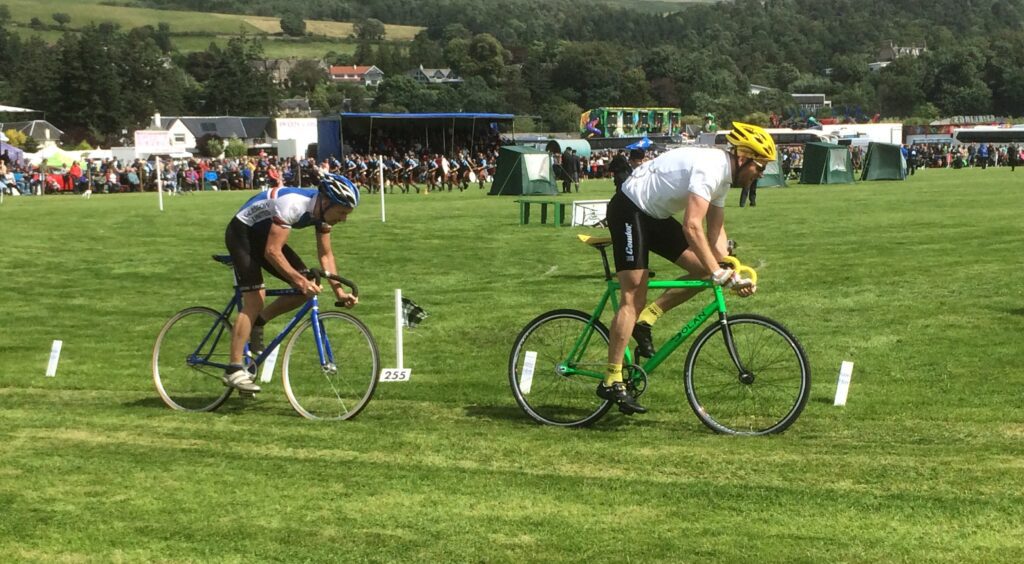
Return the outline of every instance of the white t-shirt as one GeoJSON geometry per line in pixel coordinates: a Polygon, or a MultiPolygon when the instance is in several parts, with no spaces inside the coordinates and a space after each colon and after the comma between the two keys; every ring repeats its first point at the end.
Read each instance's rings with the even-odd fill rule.
{"type": "Polygon", "coordinates": [[[665,219],[685,210],[690,192],[718,207],[724,207],[727,194],[732,182],[731,164],[728,152],[715,148],[685,147],[669,151],[637,167],[623,184],[622,191],[640,209],[650,216],[659,219],[665,219]]]}

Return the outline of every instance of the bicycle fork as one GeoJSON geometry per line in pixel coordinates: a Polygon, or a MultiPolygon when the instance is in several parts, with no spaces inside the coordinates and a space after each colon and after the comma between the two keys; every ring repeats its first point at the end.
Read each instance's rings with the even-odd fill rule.
{"type": "Polygon", "coordinates": [[[720,315],[719,323],[722,327],[723,336],[728,353],[738,372],[737,377],[740,383],[748,385],[752,384],[755,380],[755,375],[746,369],[737,351],[728,321],[727,315],[723,311],[720,315]]]}

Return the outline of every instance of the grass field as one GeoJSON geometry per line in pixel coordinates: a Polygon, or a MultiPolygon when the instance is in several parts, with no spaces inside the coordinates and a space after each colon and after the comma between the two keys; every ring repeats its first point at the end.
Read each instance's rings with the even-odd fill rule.
{"type": "MultiPolygon", "coordinates": [[[[352,36],[352,23],[311,20],[307,21],[307,31],[326,39],[305,43],[297,43],[275,35],[281,33],[279,18],[214,13],[178,11],[102,5],[100,0],[3,0],[10,8],[13,21],[21,25],[10,29],[24,37],[38,36],[51,43],[56,41],[63,33],[55,30],[38,31],[27,27],[33,16],[48,24],[54,24],[53,13],[62,12],[71,16],[70,29],[82,27],[90,23],[114,22],[126,29],[163,22],[170,24],[172,33],[197,32],[216,34],[216,37],[175,36],[173,42],[176,49],[185,52],[206,49],[212,41],[225,45],[231,37],[244,33],[263,36],[266,55],[270,57],[321,57],[330,50],[339,53],[354,51],[354,43],[341,43],[352,36]]],[[[422,29],[415,26],[386,25],[386,38],[391,41],[409,41],[422,29]]]]}
{"type": "MultiPolygon", "coordinates": [[[[730,197],[726,223],[744,261],[757,266],[762,282],[755,298],[731,300],[731,310],[762,313],[784,322],[801,340],[812,362],[813,395],[800,420],[782,436],[742,439],[713,435],[698,422],[684,400],[680,355],[656,372],[644,400],[651,413],[627,418],[613,412],[591,429],[568,430],[536,426],[521,413],[510,395],[506,374],[509,349],[519,328],[542,311],[560,307],[591,308],[601,289],[599,256],[574,240],[578,229],[518,225],[513,200],[470,193],[388,196],[387,223],[380,223],[379,199],[367,197],[356,214],[333,233],[341,268],[364,288],[356,313],[377,333],[386,365],[394,363],[392,292],[398,286],[432,315],[404,339],[412,382],[381,385],[371,405],[355,421],[318,425],[293,414],[276,378],[253,403],[233,398],[215,414],[174,413],[157,400],[148,369],[153,339],[170,314],[193,303],[220,307],[229,293],[230,275],[207,257],[222,250],[224,224],[249,193],[211,193],[169,198],[161,214],[153,194],[6,198],[0,208],[0,508],[0,561],[185,561],[846,562],[1024,562],[1024,416],[1022,412],[1024,293],[1020,281],[1024,171],[922,171],[907,181],[761,190],[758,207],[739,209],[737,190],[730,197]],[[842,360],[856,363],[847,407],[831,406],[842,360]],[[43,377],[53,339],[65,341],[57,378],[43,377]]],[[[687,306],[671,313],[654,329],[656,344],[693,313],[687,306]]],[[[298,231],[292,241],[303,256],[313,256],[312,233],[298,231]]],[[[610,182],[586,182],[581,197],[608,197],[610,182]]],[[[656,258],[661,278],[674,269],[656,258]]]]}

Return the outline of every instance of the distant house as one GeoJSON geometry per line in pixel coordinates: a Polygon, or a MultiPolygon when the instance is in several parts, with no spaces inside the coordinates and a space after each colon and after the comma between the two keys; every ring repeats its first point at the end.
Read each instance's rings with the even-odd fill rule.
{"type": "MultiPolygon", "coordinates": [[[[258,60],[251,63],[254,69],[268,73],[275,84],[290,86],[288,77],[292,70],[301,62],[308,59],[293,58],[285,58],[258,60]]],[[[322,69],[326,75],[327,70],[327,66],[321,61],[315,61],[318,67],[322,69]]]]}
{"type": "Polygon", "coordinates": [[[406,75],[423,84],[460,84],[464,82],[462,78],[458,76],[449,68],[424,68],[421,64],[419,68],[407,71],[406,75]]]}
{"type": "Polygon", "coordinates": [[[752,82],[749,86],[749,93],[752,95],[757,95],[770,90],[776,90],[773,88],[768,86],[753,84],[752,82]]]}
{"type": "Polygon", "coordinates": [[[907,46],[898,46],[894,41],[889,41],[879,50],[878,61],[892,61],[901,57],[911,56],[912,57],[918,57],[927,50],[925,46],[919,46],[915,45],[907,46]]]}
{"type": "Polygon", "coordinates": [[[246,117],[224,116],[197,117],[185,116],[161,116],[157,113],[153,119],[153,126],[169,131],[175,146],[182,145],[187,149],[194,149],[197,145],[197,140],[207,135],[211,135],[224,139],[236,137],[244,142],[249,147],[266,142],[268,137],[267,129],[271,121],[270,117],[246,117]]]}
{"type": "Polygon", "coordinates": [[[30,120],[32,121],[9,122],[0,123],[0,132],[13,129],[35,140],[38,144],[43,145],[52,144],[56,143],[64,133],[46,120],[30,120]]]}
{"type": "MultiPolygon", "coordinates": [[[[286,116],[313,116],[314,113],[309,102],[308,98],[290,98],[282,99],[278,104],[279,113],[286,116]]],[[[315,112],[318,116],[320,112],[315,112]]]]}
{"type": "Polygon", "coordinates": [[[809,113],[814,113],[823,108],[832,106],[831,101],[826,99],[826,94],[814,94],[794,93],[791,95],[796,104],[803,110],[809,113]]]}
{"type": "Polygon", "coordinates": [[[329,67],[329,74],[332,82],[354,84],[364,86],[377,86],[384,80],[384,73],[378,68],[372,65],[368,66],[346,65],[333,65],[329,67]]]}
{"type": "Polygon", "coordinates": [[[868,69],[873,72],[877,72],[891,64],[891,61],[879,61],[873,62],[868,64],[868,69]]]}

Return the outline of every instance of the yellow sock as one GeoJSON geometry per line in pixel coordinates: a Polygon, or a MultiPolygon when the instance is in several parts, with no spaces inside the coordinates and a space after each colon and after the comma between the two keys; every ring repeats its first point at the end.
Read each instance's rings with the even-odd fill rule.
{"type": "Polygon", "coordinates": [[[622,365],[609,363],[606,370],[606,376],[604,380],[604,384],[606,387],[614,384],[614,383],[623,381],[622,372],[622,365]]]}
{"type": "Polygon", "coordinates": [[[638,317],[637,321],[648,325],[652,325],[664,314],[663,310],[655,303],[653,302],[644,308],[638,317]]]}

